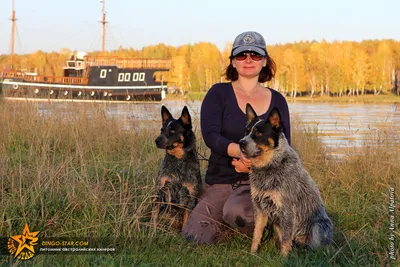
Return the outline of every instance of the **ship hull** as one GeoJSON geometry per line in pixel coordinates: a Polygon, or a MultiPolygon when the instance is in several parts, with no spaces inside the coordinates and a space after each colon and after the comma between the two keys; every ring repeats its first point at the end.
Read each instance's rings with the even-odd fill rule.
{"type": "Polygon", "coordinates": [[[1,85],[1,96],[6,97],[41,98],[72,98],[93,99],[116,100],[145,100],[160,101],[165,97],[165,93],[167,89],[167,85],[152,85],[148,86],[144,85],[75,85],[31,82],[21,81],[9,79],[5,79],[1,85]]]}

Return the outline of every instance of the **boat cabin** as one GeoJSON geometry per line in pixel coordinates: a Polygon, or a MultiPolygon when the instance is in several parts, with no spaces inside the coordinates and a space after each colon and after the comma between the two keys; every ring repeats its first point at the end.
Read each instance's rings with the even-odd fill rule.
{"type": "Polygon", "coordinates": [[[63,76],[66,77],[84,77],[86,68],[86,61],[87,53],[83,52],[77,52],[79,53],[72,54],[70,58],[71,59],[66,60],[66,64],[63,68],[63,76]]]}

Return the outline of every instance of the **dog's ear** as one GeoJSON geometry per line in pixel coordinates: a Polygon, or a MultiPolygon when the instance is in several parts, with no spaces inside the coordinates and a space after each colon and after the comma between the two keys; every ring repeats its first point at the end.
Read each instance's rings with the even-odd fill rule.
{"type": "Polygon", "coordinates": [[[252,107],[248,102],[246,105],[247,122],[246,125],[247,125],[253,120],[257,117],[257,115],[253,108],[252,107]]]}
{"type": "Polygon", "coordinates": [[[270,122],[272,126],[276,127],[280,127],[281,125],[281,118],[278,108],[274,107],[270,114],[269,118],[269,122],[270,122]]]}
{"type": "Polygon", "coordinates": [[[168,109],[164,106],[163,105],[161,109],[162,123],[164,123],[170,118],[172,118],[172,116],[168,109]]]}
{"type": "Polygon", "coordinates": [[[184,125],[190,126],[191,124],[191,117],[189,113],[188,109],[185,105],[182,111],[181,118],[180,118],[184,125]]]}

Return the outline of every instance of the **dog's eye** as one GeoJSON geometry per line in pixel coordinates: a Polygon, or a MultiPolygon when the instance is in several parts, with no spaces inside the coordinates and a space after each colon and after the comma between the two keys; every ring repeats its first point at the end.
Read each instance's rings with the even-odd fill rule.
{"type": "Polygon", "coordinates": [[[259,132],[255,132],[257,133],[255,134],[258,138],[259,137],[263,136],[263,133],[259,132]]]}
{"type": "Polygon", "coordinates": [[[172,134],[176,132],[174,130],[170,130],[169,133],[172,134]]]}

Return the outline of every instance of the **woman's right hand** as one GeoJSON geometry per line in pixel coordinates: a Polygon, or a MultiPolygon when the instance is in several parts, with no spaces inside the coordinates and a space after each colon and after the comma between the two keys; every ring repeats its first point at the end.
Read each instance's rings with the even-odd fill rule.
{"type": "Polygon", "coordinates": [[[233,158],[232,163],[232,164],[235,168],[236,171],[240,173],[248,173],[252,164],[250,159],[246,158],[242,152],[240,150],[240,157],[238,158],[233,158]]]}
{"type": "Polygon", "coordinates": [[[232,164],[237,172],[241,172],[248,173],[252,164],[250,159],[246,158],[244,154],[242,152],[240,148],[239,144],[231,142],[228,146],[228,155],[232,157],[232,164]]]}
{"type": "Polygon", "coordinates": [[[240,150],[240,156],[239,160],[247,167],[250,168],[252,164],[251,160],[246,157],[245,156],[240,150]]]}
{"type": "Polygon", "coordinates": [[[249,173],[250,169],[249,167],[245,166],[245,165],[240,159],[234,158],[232,160],[232,165],[237,173],[249,173]]]}

